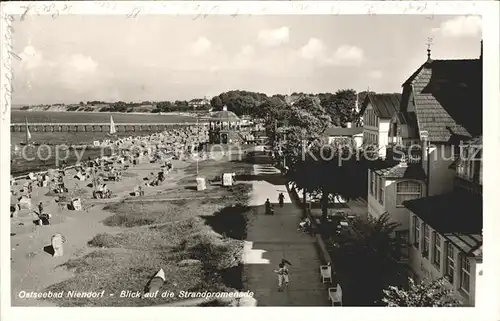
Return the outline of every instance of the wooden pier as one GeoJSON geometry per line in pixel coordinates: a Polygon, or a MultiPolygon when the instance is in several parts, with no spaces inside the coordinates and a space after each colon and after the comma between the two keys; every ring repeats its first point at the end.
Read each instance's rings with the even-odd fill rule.
{"type": "MultiPolygon", "coordinates": [[[[28,123],[29,132],[109,132],[110,128],[110,123],[28,123]]],[[[199,123],[193,122],[171,123],[114,123],[117,132],[157,132],[166,130],[170,128],[179,128],[187,126],[208,126],[208,124],[200,121],[199,123]]],[[[11,132],[26,132],[26,123],[12,123],[10,126],[11,132]]]]}

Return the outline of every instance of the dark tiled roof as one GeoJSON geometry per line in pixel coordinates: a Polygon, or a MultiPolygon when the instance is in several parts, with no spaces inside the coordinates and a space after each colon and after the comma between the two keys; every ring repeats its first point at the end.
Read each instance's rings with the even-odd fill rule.
{"type": "Polygon", "coordinates": [[[403,203],[407,208],[417,215],[430,226],[441,234],[450,233],[475,234],[481,234],[483,226],[482,219],[482,197],[474,194],[460,191],[455,191],[449,193],[408,201],[403,203]]]}
{"type": "Polygon", "coordinates": [[[335,127],[331,127],[326,130],[325,131],[325,135],[328,136],[353,136],[357,134],[361,134],[363,131],[363,127],[353,127],[349,128],[335,127]]]}
{"type": "Polygon", "coordinates": [[[308,97],[304,94],[301,94],[297,95],[286,95],[284,98],[285,102],[290,105],[294,104],[294,103],[303,98],[308,97]]]}
{"type": "Polygon", "coordinates": [[[406,81],[404,85],[412,85],[417,117],[420,131],[427,131],[430,142],[449,142],[451,137],[456,135],[466,137],[476,136],[482,134],[482,62],[479,58],[471,60],[431,60],[423,65],[406,81]]]}
{"type": "Polygon", "coordinates": [[[483,213],[481,196],[461,191],[455,191],[448,193],[414,200],[406,201],[403,204],[420,218],[427,224],[450,241],[456,246],[469,255],[478,256],[482,256],[482,231],[483,227],[482,216],[483,213]]]}
{"type": "Polygon", "coordinates": [[[426,177],[424,170],[420,164],[409,164],[405,165],[401,164],[397,164],[399,165],[376,169],[378,170],[373,171],[378,175],[386,178],[393,179],[400,179],[404,178],[407,179],[424,180],[426,177]]]}
{"type": "Polygon", "coordinates": [[[404,111],[396,113],[396,117],[398,121],[399,124],[408,126],[407,127],[408,133],[408,138],[419,138],[419,134],[418,127],[417,117],[415,112],[409,112],[404,111]]]}
{"type": "Polygon", "coordinates": [[[401,93],[378,93],[380,94],[369,93],[366,97],[361,108],[360,113],[363,114],[369,102],[371,103],[377,116],[381,118],[388,119],[392,118],[395,112],[399,111],[399,108],[401,100],[401,93]]]}
{"type": "Polygon", "coordinates": [[[482,146],[483,144],[482,135],[477,137],[471,139],[471,140],[465,142],[465,144],[470,145],[482,146]]]}

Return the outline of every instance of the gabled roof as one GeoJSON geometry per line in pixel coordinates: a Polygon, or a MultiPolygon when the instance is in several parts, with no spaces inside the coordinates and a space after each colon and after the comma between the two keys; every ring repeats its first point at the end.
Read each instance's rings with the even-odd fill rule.
{"type": "Polygon", "coordinates": [[[412,163],[406,165],[400,164],[392,166],[380,168],[373,171],[379,176],[384,177],[388,179],[408,179],[423,180],[427,177],[421,165],[419,164],[410,164],[412,163]]]}
{"type": "Polygon", "coordinates": [[[381,118],[388,119],[392,118],[395,112],[399,111],[399,108],[401,100],[401,93],[380,93],[376,94],[370,93],[366,96],[361,108],[360,113],[363,115],[367,106],[369,101],[373,107],[374,111],[377,116],[381,118]]]}
{"type": "Polygon", "coordinates": [[[418,127],[417,117],[415,112],[411,112],[401,111],[395,114],[394,117],[398,124],[406,126],[408,138],[419,138],[419,134],[418,127]]]}
{"type": "Polygon", "coordinates": [[[189,101],[191,103],[205,102],[209,101],[207,99],[203,98],[196,98],[189,101]]]}
{"type": "Polygon", "coordinates": [[[306,97],[305,96],[304,94],[301,94],[297,95],[287,95],[284,97],[285,101],[285,103],[289,105],[293,105],[294,103],[302,98],[306,97]]]}
{"type": "Polygon", "coordinates": [[[420,131],[427,131],[430,142],[449,142],[453,136],[471,137],[482,134],[482,59],[456,60],[429,60],[413,73],[403,86],[411,86],[420,131]]]}

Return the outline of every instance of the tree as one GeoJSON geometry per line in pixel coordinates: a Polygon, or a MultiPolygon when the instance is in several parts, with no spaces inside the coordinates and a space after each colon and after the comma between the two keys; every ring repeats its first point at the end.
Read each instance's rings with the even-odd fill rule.
{"type": "Polygon", "coordinates": [[[310,193],[321,194],[322,219],[326,220],[330,200],[340,197],[347,200],[359,197],[359,181],[353,179],[359,171],[366,170],[362,158],[366,157],[362,151],[355,150],[351,140],[336,140],[328,145],[323,138],[320,136],[311,141],[311,136],[309,142],[305,141],[302,145],[301,158],[291,163],[289,174],[289,179],[296,183],[301,189],[305,189],[310,193]]]}
{"type": "Polygon", "coordinates": [[[187,101],[183,100],[185,101],[182,101],[176,100],[174,103],[175,106],[180,107],[188,107],[188,105],[189,105],[187,101]]]}
{"type": "Polygon", "coordinates": [[[417,284],[413,279],[409,278],[409,289],[407,290],[399,288],[395,286],[390,286],[384,290],[384,297],[382,301],[390,307],[456,307],[462,304],[453,295],[453,291],[447,289],[443,278],[441,278],[431,282],[423,281],[417,284]]]}
{"type": "Polygon", "coordinates": [[[215,96],[210,100],[210,104],[213,108],[218,109],[222,109],[223,105],[223,103],[220,97],[219,96],[215,96]]]}
{"type": "Polygon", "coordinates": [[[347,122],[354,122],[356,118],[355,108],[356,104],[356,92],[352,89],[344,89],[338,91],[333,95],[328,93],[320,94],[321,103],[324,108],[330,116],[335,124],[339,126],[345,127],[347,122]]]}
{"type": "Polygon", "coordinates": [[[358,217],[349,222],[350,227],[341,229],[340,233],[330,239],[334,246],[333,254],[336,265],[336,271],[345,291],[346,300],[351,300],[353,305],[373,306],[382,304],[384,290],[389,286],[402,284],[406,277],[406,271],[398,262],[402,249],[406,245],[406,241],[395,236],[395,232],[400,225],[391,221],[389,215],[386,213],[378,218],[358,217]]]}

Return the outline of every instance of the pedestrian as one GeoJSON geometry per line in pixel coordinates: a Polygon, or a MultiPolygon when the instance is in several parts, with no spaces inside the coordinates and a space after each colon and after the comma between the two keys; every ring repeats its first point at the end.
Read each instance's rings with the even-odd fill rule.
{"type": "Polygon", "coordinates": [[[285,263],[280,263],[278,267],[279,267],[278,270],[274,270],[274,272],[278,274],[278,290],[279,292],[283,291],[283,285],[288,286],[289,282],[288,270],[285,263]]]}
{"type": "Polygon", "coordinates": [[[280,207],[283,207],[284,201],[284,197],[283,193],[280,193],[278,197],[280,207]]]}
{"type": "Polygon", "coordinates": [[[268,198],[265,203],[265,211],[267,215],[272,215],[273,213],[273,209],[271,203],[270,204],[269,198],[268,198]]]}
{"type": "Polygon", "coordinates": [[[43,214],[43,204],[41,201],[38,205],[39,215],[43,214]]]}

